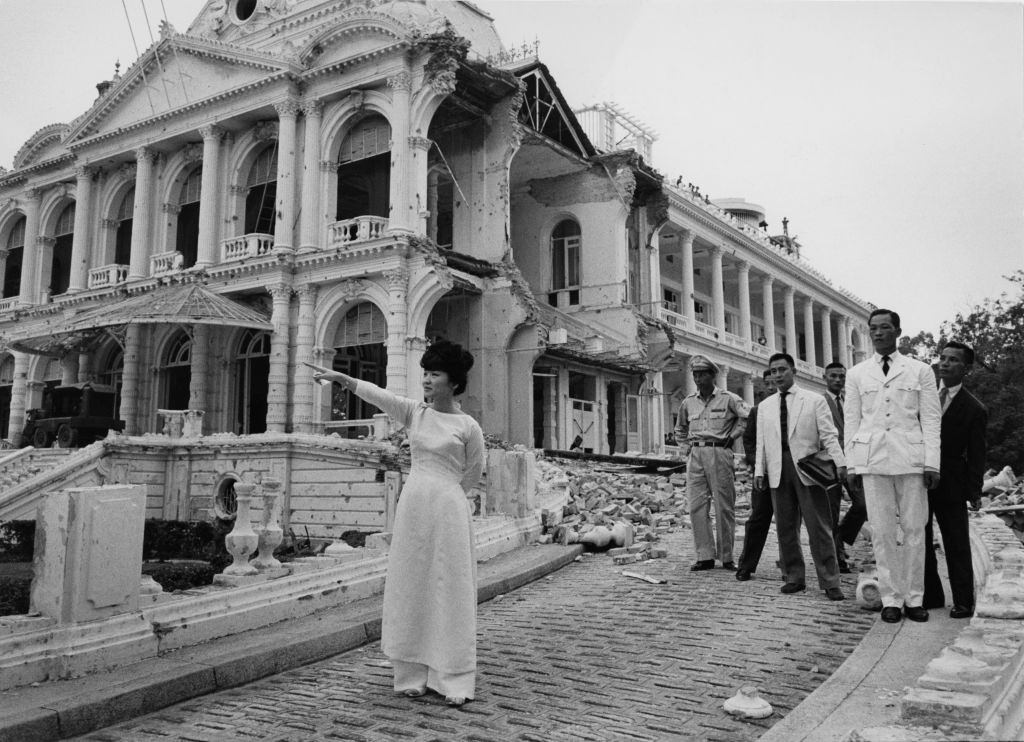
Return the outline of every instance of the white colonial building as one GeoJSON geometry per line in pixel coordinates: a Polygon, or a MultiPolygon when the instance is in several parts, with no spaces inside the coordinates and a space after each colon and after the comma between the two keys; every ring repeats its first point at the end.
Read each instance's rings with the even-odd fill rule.
{"type": "Polygon", "coordinates": [[[491,435],[530,446],[603,452],[662,452],[679,399],[692,385],[686,362],[693,353],[707,354],[723,368],[720,383],[750,399],[770,352],[783,348],[798,358],[799,377],[819,387],[824,365],[834,358],[851,365],[865,351],[868,304],[838,287],[801,259],[794,239],[767,236],[761,207],[738,200],[707,202],[694,188],[668,182],[651,166],[652,132],[611,104],[573,112],[534,49],[506,50],[487,15],[469,2],[313,0],[210,0],[186,32],[164,26],[160,39],[122,74],[103,84],[92,107],[70,123],[50,125],[30,136],[0,180],[0,435],[18,443],[27,415],[50,387],[93,379],[114,387],[128,436],[162,429],[160,410],[202,410],[205,433],[359,433],[375,411],[351,397],[316,386],[302,360],[330,365],[413,397],[420,395],[418,362],[429,341],[443,336],[466,345],[477,358],[463,405],[491,435]]]}

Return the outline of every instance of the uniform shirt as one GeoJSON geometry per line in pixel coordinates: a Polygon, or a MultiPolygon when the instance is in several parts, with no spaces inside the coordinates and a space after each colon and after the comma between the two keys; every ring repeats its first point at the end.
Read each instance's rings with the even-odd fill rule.
{"type": "Polygon", "coordinates": [[[699,392],[695,392],[685,397],[680,405],[675,431],[677,443],[709,440],[723,442],[731,442],[743,435],[750,408],[741,398],[732,393],[715,387],[706,404],[701,398],[699,392]]]}

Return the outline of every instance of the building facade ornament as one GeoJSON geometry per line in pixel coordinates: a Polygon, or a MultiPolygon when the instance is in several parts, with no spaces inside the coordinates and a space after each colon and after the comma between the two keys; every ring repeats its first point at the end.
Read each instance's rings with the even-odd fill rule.
{"type": "Polygon", "coordinates": [[[318,99],[311,99],[302,103],[302,113],[307,117],[318,117],[322,115],[324,105],[322,100],[318,99]]]}
{"type": "Polygon", "coordinates": [[[224,130],[215,124],[208,124],[198,128],[198,132],[204,141],[212,139],[218,141],[222,139],[224,135],[224,130]]]}
{"type": "Polygon", "coordinates": [[[405,70],[387,78],[387,86],[395,90],[411,91],[412,85],[412,81],[411,74],[405,70]]]}
{"type": "Polygon", "coordinates": [[[137,175],[137,164],[134,162],[125,162],[120,165],[118,169],[118,174],[126,180],[135,180],[137,175]]]}
{"type": "Polygon", "coordinates": [[[414,149],[425,151],[423,152],[429,151],[434,141],[426,137],[414,136],[410,136],[408,139],[408,145],[414,149]]]}
{"type": "Polygon", "coordinates": [[[300,110],[298,101],[291,99],[287,99],[274,104],[274,108],[278,113],[279,117],[296,117],[300,110]]]}
{"type": "Polygon", "coordinates": [[[355,89],[350,92],[347,99],[348,104],[357,112],[362,110],[365,105],[365,91],[359,89],[355,89]]]}
{"type": "Polygon", "coordinates": [[[135,149],[134,154],[136,161],[147,160],[153,163],[158,159],[159,153],[151,148],[143,146],[135,149]]]}
{"type": "Polygon", "coordinates": [[[277,121],[269,120],[257,122],[253,128],[253,136],[256,141],[267,141],[277,139],[279,135],[279,125],[277,121]]]}
{"type": "Polygon", "coordinates": [[[202,161],[203,147],[201,143],[189,143],[182,148],[182,158],[185,163],[193,163],[202,161]]]}
{"type": "Polygon", "coordinates": [[[389,292],[406,292],[408,284],[408,271],[402,267],[398,269],[384,272],[384,278],[389,292]]]}

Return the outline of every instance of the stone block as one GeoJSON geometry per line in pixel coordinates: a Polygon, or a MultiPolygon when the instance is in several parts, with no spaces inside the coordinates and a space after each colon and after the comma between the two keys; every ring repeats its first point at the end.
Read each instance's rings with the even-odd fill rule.
{"type": "Polygon", "coordinates": [[[138,610],[142,559],[142,543],[147,491],[143,485],[110,485],[106,486],[65,490],[47,495],[37,516],[34,568],[30,611],[57,619],[62,623],[89,621],[138,610]]]}
{"type": "Polygon", "coordinates": [[[912,724],[917,723],[932,726],[940,726],[946,724],[963,730],[976,729],[982,722],[989,700],[984,695],[919,688],[910,688],[903,697],[901,705],[901,719],[912,724]]]}
{"type": "Polygon", "coordinates": [[[536,457],[532,451],[506,451],[498,449],[490,449],[487,455],[487,489],[486,493],[487,515],[502,514],[521,518],[537,507],[537,476],[536,457]]]}

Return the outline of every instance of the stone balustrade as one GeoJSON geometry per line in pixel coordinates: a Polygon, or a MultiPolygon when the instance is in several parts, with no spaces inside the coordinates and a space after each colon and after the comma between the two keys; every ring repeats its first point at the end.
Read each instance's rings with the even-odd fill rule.
{"type": "Polygon", "coordinates": [[[175,273],[181,270],[183,266],[184,256],[179,251],[171,251],[150,256],[150,275],[153,277],[175,273]]]}
{"type": "Polygon", "coordinates": [[[226,239],[221,242],[221,263],[249,258],[260,257],[270,254],[274,246],[274,235],[263,233],[252,233],[226,239]]]}
{"type": "Polygon", "coordinates": [[[100,267],[91,269],[88,274],[87,285],[88,289],[97,289],[110,287],[123,283],[127,280],[130,266],[118,264],[110,264],[100,267]]]}
{"type": "Polygon", "coordinates": [[[17,308],[18,304],[18,297],[12,297],[10,298],[0,300],[0,313],[10,312],[17,308]]]}
{"type": "Polygon", "coordinates": [[[202,436],[202,421],[205,411],[201,410],[170,410],[158,409],[157,414],[164,418],[164,425],[161,432],[171,438],[194,438],[202,436]]]}
{"type": "Polygon", "coordinates": [[[328,421],[323,424],[323,434],[340,433],[353,429],[365,430],[364,437],[375,440],[384,440],[393,432],[392,425],[387,415],[379,412],[370,419],[340,420],[328,421]]]}
{"type": "Polygon", "coordinates": [[[387,217],[369,216],[360,216],[355,218],[335,222],[329,225],[327,244],[329,248],[338,248],[354,243],[370,241],[383,237],[388,227],[388,221],[387,217]]]}

